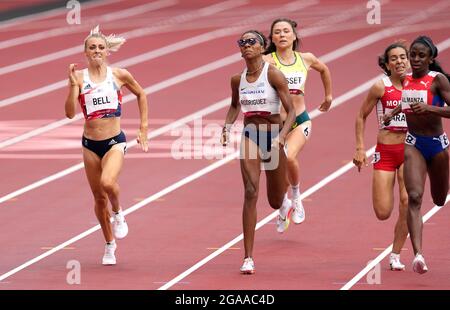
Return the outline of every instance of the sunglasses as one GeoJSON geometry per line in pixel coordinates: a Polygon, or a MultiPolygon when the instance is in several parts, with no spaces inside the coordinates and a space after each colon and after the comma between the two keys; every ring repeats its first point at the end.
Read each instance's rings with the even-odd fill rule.
{"type": "Polygon", "coordinates": [[[251,38],[247,39],[239,39],[237,42],[240,47],[244,47],[246,44],[250,44],[248,45],[252,46],[258,42],[260,42],[255,38],[251,38]]]}

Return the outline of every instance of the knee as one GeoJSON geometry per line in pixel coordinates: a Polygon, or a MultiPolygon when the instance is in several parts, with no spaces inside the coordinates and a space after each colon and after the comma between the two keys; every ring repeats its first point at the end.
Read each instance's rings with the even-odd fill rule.
{"type": "Polygon", "coordinates": [[[103,193],[94,193],[94,199],[96,208],[101,208],[99,209],[105,208],[107,207],[108,201],[107,196],[103,193]]]}
{"type": "Polygon", "coordinates": [[[116,185],[114,180],[110,178],[102,178],[101,181],[101,187],[105,192],[109,193],[113,191],[116,185]]]}
{"type": "Polygon", "coordinates": [[[277,210],[281,208],[283,199],[277,199],[270,197],[268,199],[269,204],[273,209],[277,210]]]}
{"type": "Polygon", "coordinates": [[[245,187],[245,200],[249,201],[250,200],[256,200],[258,196],[258,189],[252,185],[251,184],[247,184],[245,187]]]}
{"type": "Polygon", "coordinates": [[[410,191],[412,192],[408,192],[408,204],[410,208],[419,208],[419,210],[422,203],[423,192],[417,191],[410,191]]]}
{"type": "Polygon", "coordinates": [[[296,165],[297,163],[297,156],[294,154],[290,152],[289,151],[287,155],[286,158],[287,156],[287,161],[289,165],[296,165]]]}
{"type": "Polygon", "coordinates": [[[402,194],[400,197],[400,209],[405,208],[407,208],[408,204],[408,195],[406,194],[402,194]]]}
{"type": "Polygon", "coordinates": [[[389,219],[390,215],[391,215],[391,211],[387,210],[379,210],[375,209],[375,213],[378,219],[382,221],[389,219]]]}
{"type": "Polygon", "coordinates": [[[446,201],[446,196],[444,196],[442,197],[434,198],[433,201],[435,205],[440,206],[444,206],[444,205],[446,201]]]}

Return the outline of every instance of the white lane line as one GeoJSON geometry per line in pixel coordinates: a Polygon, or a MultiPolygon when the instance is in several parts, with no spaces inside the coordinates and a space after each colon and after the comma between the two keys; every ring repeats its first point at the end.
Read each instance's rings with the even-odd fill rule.
{"type": "MultiPolygon", "coordinates": [[[[160,191],[157,193],[150,196],[129,208],[124,211],[124,216],[139,209],[156,200],[197,179],[222,166],[235,158],[235,154],[231,154],[224,158],[182,179],[160,191]]],[[[5,273],[0,276],[0,281],[1,281],[30,266],[66,247],[90,235],[100,229],[100,225],[97,225],[66,241],[36,257],[5,273]]]]}
{"type": "MultiPolygon", "coordinates": [[[[229,162],[237,157],[240,152],[236,152],[185,178],[157,193],[136,204],[124,211],[125,214],[128,214],[163,196],[172,191],[229,162]]],[[[31,265],[83,238],[100,229],[99,225],[96,226],[61,244],[37,257],[32,259],[0,276],[1,281],[31,265]]],[[[208,112],[211,113],[228,105],[230,97],[215,104],[216,107],[209,107],[190,116],[185,118],[185,121],[179,120],[177,122],[169,124],[159,129],[159,131],[154,131],[152,135],[160,134],[170,128],[175,128],[183,124],[188,120],[192,120],[201,116],[208,112]],[[162,129],[166,126],[166,130],[162,129]]],[[[308,196],[322,187],[350,169],[353,164],[349,163],[303,193],[302,199],[308,196]]],[[[209,256],[208,260],[202,260],[203,264],[215,257],[242,239],[242,234],[229,242],[226,246],[222,247],[209,256]],[[216,255],[210,256],[216,253],[216,255]]],[[[335,108],[344,102],[339,98],[341,97],[348,98],[352,98],[349,93],[353,94],[353,97],[361,93],[364,90],[358,87],[351,90],[344,95],[336,98],[336,104],[331,108],[335,108]]],[[[189,273],[187,271],[177,277],[159,289],[166,289],[171,286],[201,266],[198,262],[195,269],[191,268],[189,273]]],[[[274,218],[276,215],[276,211],[258,224],[257,229],[269,221],[269,217],[274,218]]],[[[72,172],[76,171],[82,168],[83,164],[81,163],[68,168],[73,170],[72,172]]],[[[15,195],[7,195],[9,200],[23,193],[22,191],[15,195]]],[[[129,148],[137,145],[135,140],[130,143],[129,148]]],[[[321,114],[314,113],[311,117],[312,119],[321,114]]],[[[0,203],[4,202],[6,196],[0,198],[0,203]]],[[[48,177],[49,178],[56,179],[55,175],[48,177]]],[[[41,184],[27,190],[30,190],[42,185],[41,184]]],[[[43,180],[37,182],[43,182],[43,180]]]]}
{"type": "MultiPolygon", "coordinates": [[[[148,87],[144,89],[147,95],[157,91],[184,81],[197,76],[220,68],[238,61],[241,59],[239,52],[210,63],[189,71],[148,87]]],[[[199,36],[179,42],[145,54],[145,56],[141,55],[129,58],[125,61],[114,64],[115,66],[124,67],[164,55],[174,51],[170,48],[182,49],[193,44],[192,39],[196,42],[203,42],[216,37],[219,33],[215,32],[209,36],[199,36]]],[[[20,142],[79,120],[83,117],[80,112],[72,119],[62,119],[9,139],[0,142],[0,149],[20,142]]],[[[14,102],[10,102],[0,101],[0,106],[10,104],[36,96],[47,93],[57,88],[67,87],[67,81],[63,80],[40,89],[14,97],[14,102]]],[[[123,104],[133,99],[133,96],[129,95],[123,98],[123,104]]],[[[220,30],[220,33],[225,34],[224,30],[220,30]]],[[[263,17],[257,16],[258,20],[263,17]]]]}
{"type": "MultiPolygon", "coordinates": [[[[7,31],[10,29],[4,29],[20,24],[21,29],[26,29],[23,24],[42,19],[49,18],[58,15],[64,15],[64,19],[68,11],[65,5],[60,6],[62,7],[47,11],[19,17],[12,19],[0,22],[0,31],[7,31]]],[[[125,0],[110,0],[106,1],[102,0],[98,0],[85,3],[82,4],[82,10],[104,6],[124,1],[125,0]]]]}
{"type": "MultiPolygon", "coordinates": [[[[227,57],[226,57],[186,72],[155,84],[144,89],[145,93],[149,95],[158,91],[198,76],[221,68],[232,63],[239,61],[240,57],[237,53],[227,57]]],[[[0,142],[0,149],[17,143],[52,130],[77,121],[83,118],[83,113],[77,113],[74,118],[70,119],[65,118],[22,134],[10,139],[6,140],[0,142]]],[[[124,104],[135,99],[134,95],[130,94],[123,97],[122,103],[124,104]]],[[[66,82],[64,82],[64,83],[66,87],[66,82]]]]}
{"type": "MultiPolygon", "coordinates": [[[[340,290],[348,290],[350,289],[378,264],[389,254],[390,254],[392,250],[393,244],[391,244],[369,264],[356,275],[348,282],[343,286],[342,286],[340,290]]],[[[435,205],[432,209],[427,212],[423,217],[423,223],[425,223],[434,215],[444,207],[439,207],[435,205]]],[[[450,193],[446,198],[445,205],[450,199],[450,193]]],[[[409,233],[408,236],[409,238],[409,233]]]]}
{"type": "MultiPolygon", "coordinates": [[[[239,24],[225,29],[221,29],[202,34],[143,54],[135,56],[114,64],[111,66],[128,67],[134,65],[192,46],[206,42],[213,38],[223,37],[242,30],[244,26],[239,24]]],[[[398,27],[383,30],[367,36],[355,42],[342,47],[340,50],[333,51],[332,53],[324,55],[322,61],[325,62],[333,60],[375,42],[375,40],[380,40],[392,34],[399,34],[398,27]]],[[[61,81],[42,87],[11,97],[0,100],[0,107],[6,106],[44,94],[65,87],[67,83],[66,79],[61,81]]],[[[316,26],[312,28],[305,28],[302,32],[304,37],[318,34],[323,31],[323,27],[318,30],[316,26]]],[[[75,47],[62,51],[64,57],[70,54],[78,53],[83,48],[75,47]]],[[[295,2],[284,7],[286,11],[300,9],[295,2]]],[[[265,18],[265,14],[261,14],[251,18],[252,23],[258,22],[265,18]]],[[[400,33],[406,33],[412,30],[402,26],[400,33]]],[[[57,58],[54,53],[47,57],[49,62],[57,58]]],[[[272,16],[276,13],[280,14],[280,11],[265,13],[272,16]]],[[[304,6],[309,6],[311,3],[302,2],[304,6]]],[[[249,19],[242,21],[247,25],[249,19]]],[[[29,67],[29,62],[22,67],[29,67]]],[[[11,68],[11,71],[16,71],[17,68],[11,68]]],[[[0,68],[0,76],[2,73],[3,68],[0,68]]],[[[27,62],[34,61],[29,59],[27,62]]]]}
{"type": "MultiPolygon", "coordinates": [[[[163,86],[171,85],[175,85],[177,81],[180,82],[185,81],[190,76],[191,78],[197,76],[196,74],[203,74],[227,64],[230,64],[240,59],[239,53],[234,54],[190,71],[161,82],[152,86],[145,88],[146,93],[149,94],[164,88],[163,86]]],[[[30,138],[82,119],[82,114],[78,113],[73,119],[62,119],[17,136],[0,142],[0,149],[12,145],[30,138]]],[[[46,87],[40,93],[44,94],[53,89],[53,87],[64,87],[68,83],[64,80],[46,87]]],[[[438,47],[441,51],[449,47],[450,40],[438,44],[438,47]]],[[[327,54],[330,61],[337,58],[332,52],[327,54]]],[[[130,101],[133,96],[126,96],[123,101],[124,103],[130,101]]],[[[165,52],[167,53],[168,51],[163,50],[157,53],[165,52]]],[[[133,58],[129,61],[139,61],[133,58]]],[[[122,66],[127,64],[121,63],[122,66]]],[[[350,52],[349,48],[347,51],[350,52]]],[[[155,52],[155,57],[157,57],[155,52]]]]}
{"type": "Polygon", "coordinates": [[[140,5],[95,17],[87,18],[83,18],[83,23],[78,26],[71,25],[64,27],[54,28],[36,33],[31,34],[6,40],[0,42],[0,50],[28,43],[35,42],[40,40],[53,38],[58,36],[85,31],[95,25],[118,20],[120,19],[129,18],[135,15],[139,15],[145,13],[174,5],[179,2],[176,0],[160,0],[155,2],[140,5]]]}
{"type": "MultiPolygon", "coordinates": [[[[162,134],[185,123],[185,120],[193,120],[194,114],[198,118],[220,109],[226,106],[228,98],[211,106],[214,109],[205,113],[205,109],[199,111],[186,117],[155,130],[149,134],[149,138],[153,138],[162,134]],[[172,125],[180,123],[178,122],[181,121],[180,125],[172,128],[172,125]]],[[[379,79],[384,75],[379,75],[336,98],[333,103],[332,108],[336,108],[343,103],[366,91],[379,79]]],[[[23,188],[15,191],[0,198],[0,204],[10,199],[18,196],[28,191],[36,188],[69,174],[69,173],[60,174],[58,173],[45,178],[44,177],[45,182],[38,181],[26,187],[29,190],[23,191],[23,188]]],[[[145,91],[157,91],[164,85],[169,86],[177,80],[173,78],[152,86],[145,91]]],[[[438,48],[442,51],[450,46],[450,39],[447,40],[438,44],[438,48]]],[[[82,165],[78,167],[79,164],[64,170],[63,171],[72,173],[82,168],[84,166],[82,165]],[[77,166],[78,169],[73,171],[69,169],[77,166]]],[[[317,117],[321,113],[318,109],[314,109],[310,114],[312,118],[317,117]]],[[[215,68],[219,65],[220,66],[220,61],[205,66],[212,65],[207,68],[215,68]]],[[[62,120],[58,125],[65,125],[69,120],[62,120]]],[[[131,100],[132,96],[131,94],[124,97],[124,100],[131,100]]],[[[136,142],[135,140],[128,144],[129,148],[133,147],[136,142]]],[[[239,57],[239,54],[229,56],[229,60],[231,60],[235,57],[239,57]]],[[[185,78],[189,77],[189,72],[181,74],[185,78]]],[[[80,112],[76,117],[81,120],[82,114],[80,112]]],[[[51,123],[52,127],[55,128],[55,123],[51,123]]],[[[199,70],[199,68],[191,71],[199,70]]],[[[41,127],[39,131],[43,131],[41,127]]]]}
{"type": "MultiPolygon", "coordinates": [[[[166,290],[174,285],[219,255],[242,240],[243,240],[243,234],[239,235],[227,243],[180,274],[159,288],[157,290],[166,290]]],[[[300,198],[303,200],[348,171],[355,167],[353,163],[349,162],[320,181],[302,193],[300,198]]],[[[351,98],[365,91],[372,86],[374,82],[380,78],[378,75],[376,78],[372,79],[364,84],[367,88],[358,87],[337,98],[333,108],[335,108],[345,102],[340,98],[351,98]]],[[[255,230],[257,230],[271,221],[278,215],[278,209],[257,223],[255,230]]],[[[315,110],[310,113],[311,120],[322,114],[316,110],[315,110]]],[[[373,154],[375,147],[374,146],[366,152],[367,156],[368,157],[373,154]]],[[[235,153],[236,158],[239,153],[235,153]]]]}
{"type": "MultiPolygon", "coordinates": [[[[197,18],[213,15],[222,11],[232,9],[245,4],[249,1],[247,0],[229,0],[190,12],[181,14],[158,22],[149,27],[141,28],[123,33],[119,34],[129,40],[151,34],[160,32],[163,30],[169,29],[174,26],[179,27],[180,23],[193,20],[197,18]]],[[[3,75],[12,72],[53,61],[62,58],[79,53],[83,51],[84,46],[82,44],[73,47],[37,57],[13,64],[2,67],[0,67],[0,75],[3,75]]]]}
{"type": "Polygon", "coordinates": [[[344,46],[337,50],[323,56],[321,59],[324,63],[335,59],[366,46],[374,43],[384,38],[400,34],[406,32],[410,32],[410,28],[412,23],[417,23],[421,21],[426,20],[432,15],[443,10],[450,5],[449,1],[445,0],[438,3],[417,14],[413,15],[401,20],[393,25],[393,26],[376,32],[370,35],[364,37],[344,46]]]}
{"type": "MultiPolygon", "coordinates": [[[[203,266],[216,257],[230,248],[235,245],[243,239],[243,234],[241,234],[236,237],[224,245],[183,272],[169,281],[164,285],[158,288],[158,290],[166,290],[185,278],[203,266]]],[[[301,195],[301,199],[304,199],[311,195],[337,178],[351,169],[355,167],[351,161],[323,179],[307,190],[301,195]]],[[[257,230],[271,221],[278,215],[278,210],[276,210],[263,219],[257,223],[255,230],[257,230]]],[[[374,152],[375,147],[374,147],[368,151],[374,152]]],[[[239,154],[235,154],[236,158],[239,154]]]]}
{"type": "MultiPolygon", "coordinates": [[[[157,129],[149,134],[149,138],[153,138],[166,132],[166,131],[177,127],[171,127],[171,125],[176,124],[181,121],[179,126],[189,119],[193,121],[193,114],[198,118],[220,109],[226,106],[228,98],[211,106],[214,109],[205,113],[205,109],[201,110],[197,112],[170,124],[157,129]]],[[[360,94],[366,91],[379,79],[384,75],[379,75],[375,77],[349,91],[338,97],[334,100],[332,108],[335,108],[343,103],[360,94]]],[[[39,187],[66,175],[70,173],[61,174],[57,173],[46,178],[44,183],[41,182],[42,180],[35,182],[25,187],[28,191],[39,187]]],[[[0,198],[0,203],[1,203],[24,193],[23,188],[22,188],[0,198]]],[[[450,46],[450,38],[438,44],[438,48],[442,51],[450,46]]],[[[314,109],[310,114],[311,118],[316,117],[321,113],[318,109],[314,109]]],[[[76,165],[62,171],[71,172],[75,172],[70,169],[77,166],[78,170],[84,166],[79,166],[76,165]]],[[[161,82],[168,85],[172,85],[175,81],[170,82],[169,80],[161,82]]],[[[129,149],[130,148],[135,145],[135,140],[128,144],[129,149]]],[[[153,89],[156,91],[161,87],[156,84],[153,89]]],[[[78,119],[82,117],[82,114],[77,114],[78,119]]],[[[231,57],[236,55],[232,55],[231,57]]]]}
{"type": "MultiPolygon", "coordinates": [[[[149,139],[154,138],[197,118],[199,118],[226,107],[229,102],[230,98],[225,99],[197,112],[150,132],[149,139]]],[[[35,182],[25,187],[15,191],[0,198],[0,204],[8,200],[53,181],[59,178],[63,177],[84,167],[82,163],[80,163],[62,171],[35,182]]],[[[334,101],[332,107],[333,109],[356,96],[368,90],[376,81],[380,79],[383,75],[379,75],[375,77],[338,97],[334,101]]],[[[321,114],[317,108],[310,113],[310,118],[315,118],[321,114]]],[[[136,140],[134,140],[128,144],[128,148],[134,147],[136,144],[136,140]]]]}
{"type": "MultiPolygon", "coordinates": [[[[183,125],[192,121],[219,110],[229,105],[231,98],[226,98],[207,107],[177,120],[159,128],[150,132],[148,138],[152,139],[183,125]]],[[[79,163],[70,167],[59,172],[44,178],[20,189],[10,193],[0,198],[0,204],[32,190],[70,174],[79,170],[84,167],[84,163],[79,163]]],[[[127,143],[127,148],[131,148],[137,145],[136,140],[127,143]]]]}

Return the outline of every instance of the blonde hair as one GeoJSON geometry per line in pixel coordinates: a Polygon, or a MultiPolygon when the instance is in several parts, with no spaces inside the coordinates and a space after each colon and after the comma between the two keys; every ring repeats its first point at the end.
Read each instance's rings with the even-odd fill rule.
{"type": "Polygon", "coordinates": [[[90,34],[86,37],[84,42],[85,48],[86,50],[88,38],[89,39],[94,37],[101,38],[105,41],[108,50],[114,52],[118,51],[121,46],[127,41],[124,37],[116,37],[116,35],[115,34],[111,34],[107,36],[100,32],[99,27],[99,25],[95,26],[92,30],[91,28],[90,34]]]}

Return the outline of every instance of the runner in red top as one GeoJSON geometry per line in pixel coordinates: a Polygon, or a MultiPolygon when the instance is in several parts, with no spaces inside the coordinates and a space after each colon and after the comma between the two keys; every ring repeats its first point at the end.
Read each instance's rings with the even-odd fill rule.
{"type": "Polygon", "coordinates": [[[427,172],[430,179],[430,186],[433,202],[438,206],[444,206],[449,188],[449,161],[448,148],[449,142],[443,129],[442,117],[450,118],[450,107],[444,106],[444,102],[450,105],[450,76],[443,71],[436,59],[438,55],[438,50],[429,37],[421,36],[413,41],[410,50],[410,58],[412,73],[405,80],[402,95],[402,109],[406,114],[408,131],[405,142],[405,166],[404,171],[406,188],[408,193],[408,214],[407,221],[415,256],[413,263],[413,271],[423,274],[428,270],[422,252],[422,235],[423,225],[421,213],[421,206],[427,172]]]}
{"type": "Polygon", "coordinates": [[[364,143],[364,131],[366,119],[376,106],[379,129],[376,150],[374,155],[373,164],[374,164],[372,193],[373,207],[378,220],[385,220],[389,218],[394,208],[394,191],[395,179],[398,178],[400,200],[399,205],[399,216],[395,228],[393,248],[390,258],[390,270],[404,270],[405,266],[400,261],[400,252],[406,240],[408,232],[406,221],[407,207],[407,195],[403,180],[404,140],[407,127],[404,113],[396,115],[387,127],[383,123],[384,115],[392,112],[401,102],[402,81],[408,67],[407,49],[403,43],[397,42],[388,46],[383,54],[379,59],[379,64],[387,76],[375,83],[370,90],[360,109],[356,119],[356,151],[353,160],[359,171],[367,161],[364,143]]]}

